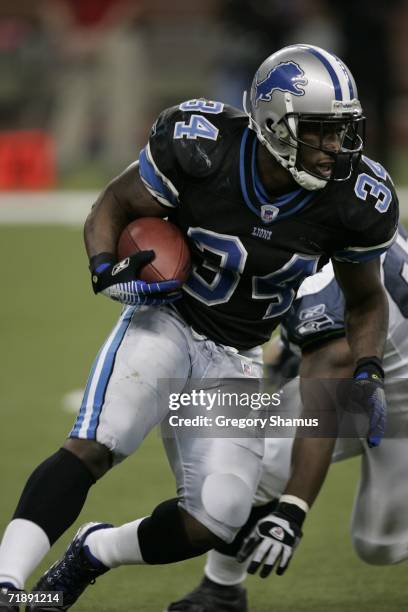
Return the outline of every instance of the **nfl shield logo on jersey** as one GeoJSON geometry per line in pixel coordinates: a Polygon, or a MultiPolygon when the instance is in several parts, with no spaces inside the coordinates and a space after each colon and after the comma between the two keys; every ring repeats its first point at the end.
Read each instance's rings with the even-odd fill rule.
{"type": "Polygon", "coordinates": [[[253,373],[252,368],[252,364],[243,360],[241,360],[242,369],[243,373],[245,376],[249,376],[251,377],[253,373]]]}
{"type": "Polygon", "coordinates": [[[261,208],[261,216],[262,220],[266,223],[270,223],[271,222],[275,219],[279,212],[279,210],[277,207],[270,204],[266,204],[268,205],[262,205],[261,208]]]}

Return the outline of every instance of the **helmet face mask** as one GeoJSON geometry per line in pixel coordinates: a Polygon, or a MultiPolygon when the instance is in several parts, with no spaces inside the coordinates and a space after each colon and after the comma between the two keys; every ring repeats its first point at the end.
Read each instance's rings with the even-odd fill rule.
{"type": "MultiPolygon", "coordinates": [[[[328,181],[342,182],[349,179],[361,156],[365,135],[365,120],[363,116],[357,118],[345,115],[340,118],[327,116],[302,115],[296,118],[297,134],[290,133],[290,125],[287,121],[287,129],[290,134],[291,140],[296,142],[297,153],[296,166],[298,170],[307,172],[319,179],[324,178],[322,174],[310,167],[304,165],[305,151],[310,149],[322,152],[327,160],[331,160],[331,172],[328,181]]],[[[282,120],[286,123],[286,119],[282,120]]]]}
{"type": "Polygon", "coordinates": [[[267,58],[259,68],[252,83],[248,107],[246,97],[244,93],[244,108],[249,117],[249,127],[255,131],[259,139],[280,164],[291,173],[293,177],[302,187],[312,190],[325,187],[328,181],[344,181],[350,177],[363,150],[364,138],[364,120],[353,77],[344,64],[336,57],[320,48],[308,45],[294,45],[284,48],[267,58]]]}

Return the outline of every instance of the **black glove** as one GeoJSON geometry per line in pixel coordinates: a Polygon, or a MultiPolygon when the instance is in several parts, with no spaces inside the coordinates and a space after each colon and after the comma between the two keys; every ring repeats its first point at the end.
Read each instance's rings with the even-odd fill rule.
{"type": "Polygon", "coordinates": [[[100,293],[116,301],[129,305],[158,305],[173,302],[182,296],[181,291],[176,291],[180,286],[180,282],[176,280],[149,283],[137,279],[141,269],[154,258],[154,251],[141,251],[118,262],[112,253],[101,253],[91,258],[90,263],[90,268],[92,276],[92,285],[95,293],[100,293]]]}

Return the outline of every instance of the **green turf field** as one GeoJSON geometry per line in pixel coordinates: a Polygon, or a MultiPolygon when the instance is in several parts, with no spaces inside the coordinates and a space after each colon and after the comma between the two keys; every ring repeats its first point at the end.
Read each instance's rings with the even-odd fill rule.
{"type": "MultiPolygon", "coordinates": [[[[83,386],[95,353],[119,312],[118,307],[102,297],[94,297],[91,290],[80,230],[63,228],[12,227],[0,226],[1,280],[0,324],[1,328],[0,402],[1,410],[0,445],[1,504],[0,509],[0,525],[1,531],[9,519],[26,478],[39,461],[51,454],[63,441],[73,422],[73,415],[62,410],[62,398],[68,392],[83,386]]],[[[359,461],[353,460],[333,467],[324,490],[307,520],[304,539],[289,572],[283,577],[274,576],[262,582],[257,576],[248,580],[251,612],[389,612],[406,609],[407,570],[405,565],[381,568],[364,565],[354,554],[347,534],[354,489],[358,478],[359,461]]],[[[147,514],[160,501],[174,496],[173,481],[157,434],[153,432],[140,451],[106,476],[90,493],[87,504],[78,521],[53,549],[27,586],[51,563],[67,544],[78,525],[89,520],[101,520],[119,524],[147,514]]],[[[125,567],[112,571],[90,587],[74,609],[80,612],[160,612],[166,604],[194,586],[200,577],[203,559],[163,567],[125,567]]]]}

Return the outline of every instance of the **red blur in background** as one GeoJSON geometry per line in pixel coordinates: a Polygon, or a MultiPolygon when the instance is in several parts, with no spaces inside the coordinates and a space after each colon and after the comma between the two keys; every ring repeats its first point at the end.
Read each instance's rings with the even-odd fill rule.
{"type": "Polygon", "coordinates": [[[43,130],[30,130],[0,131],[0,190],[35,190],[56,187],[56,172],[55,149],[52,137],[43,130]]]}

